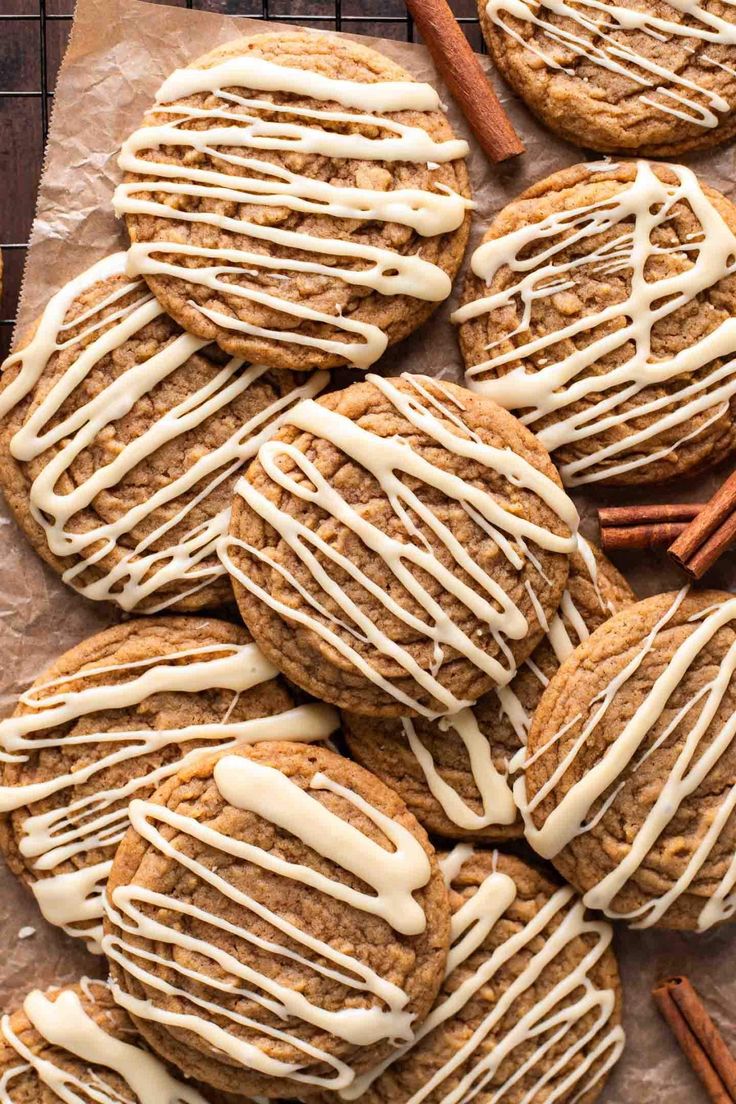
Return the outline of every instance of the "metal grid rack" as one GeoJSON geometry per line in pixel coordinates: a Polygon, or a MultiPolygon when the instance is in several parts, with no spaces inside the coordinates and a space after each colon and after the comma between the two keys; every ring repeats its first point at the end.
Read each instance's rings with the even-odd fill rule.
{"type": "MultiPolygon", "coordinates": [[[[54,82],[71,25],[74,0],[0,0],[0,197],[0,236],[5,272],[3,293],[0,305],[0,360],[9,348],[39,176],[47,137],[54,82]]],[[[415,41],[413,22],[402,0],[161,0],[179,6],[216,11],[224,14],[292,23],[319,28],[415,41]]],[[[452,7],[475,48],[482,49],[474,0],[451,0],[452,7]]]]}

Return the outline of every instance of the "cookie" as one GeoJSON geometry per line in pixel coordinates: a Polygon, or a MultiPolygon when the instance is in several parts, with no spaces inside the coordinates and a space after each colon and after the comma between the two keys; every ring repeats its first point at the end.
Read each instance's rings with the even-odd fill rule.
{"type": "Polygon", "coordinates": [[[564,492],[546,453],[520,424],[494,404],[452,384],[416,375],[386,380],[374,376],[317,402],[305,402],[287,415],[288,423],[260,452],[236,488],[230,539],[221,543],[220,554],[231,574],[241,614],[262,649],[290,679],[317,696],[350,711],[375,716],[452,713],[470,704],[493,684],[505,684],[543,635],[542,623],[559,606],[575,541],[576,511],[564,492]]]}
{"type": "Polygon", "coordinates": [[[118,851],[108,885],[106,933],[102,944],[110,962],[115,999],[128,1011],[154,1049],[189,1074],[226,1091],[273,1096],[347,1087],[360,1072],[407,1040],[429,1010],[443,978],[449,941],[449,904],[444,881],[425,833],[397,796],[365,770],[325,748],[275,742],[199,761],[163,785],[151,800],[132,802],[131,828],[118,851]]]}
{"type": "Polygon", "coordinates": [[[166,608],[187,612],[231,601],[232,591],[214,550],[217,540],[227,530],[232,490],[239,471],[275,426],[290,404],[318,394],[329,378],[322,372],[303,378],[225,359],[215,347],[182,331],[165,313],[142,281],[125,276],[125,255],[119,252],[92,266],[53,296],[26,344],[4,362],[0,394],[0,485],[15,517],[38,553],[70,584],[88,598],[111,601],[128,611],[153,612],[166,608]]]}
{"type": "Polygon", "coordinates": [[[344,737],[351,755],[397,791],[426,830],[449,839],[470,838],[500,840],[522,836],[522,824],[516,810],[510,780],[516,756],[524,744],[534,711],[550,678],[573,649],[618,608],[635,600],[626,581],[603,555],[579,536],[579,550],[571,557],[570,572],[559,612],[550,621],[547,634],[507,687],[485,694],[475,705],[435,722],[422,718],[380,719],[342,713],[344,737]]]}
{"type": "Polygon", "coordinates": [[[142,1045],[127,1014],[116,1006],[106,983],[84,977],[79,984],[50,990],[46,994],[36,989],[27,995],[20,1010],[4,1015],[0,1024],[0,1083],[3,1099],[14,1104],[56,1104],[57,1100],[78,1101],[83,1097],[104,1104],[163,1104],[164,1100],[182,1104],[226,1104],[226,1098],[184,1081],[142,1045]]]}
{"type": "Polygon", "coordinates": [[[596,482],[626,485],[658,482],[690,474],[719,462],[734,449],[736,398],[736,207],[722,195],[700,182],[689,168],[641,162],[583,164],[561,171],[533,186],[498,215],[472,259],[462,306],[455,313],[469,386],[515,412],[551,452],[567,486],[596,482]]]}
{"type": "Polygon", "coordinates": [[[622,1052],[621,989],[610,925],[590,916],[569,886],[560,886],[520,859],[460,845],[441,861],[450,885],[454,945],[445,982],[429,1017],[419,1026],[414,1040],[359,1080],[342,1098],[355,1099],[360,1091],[365,1104],[439,1104],[443,1101],[475,1099],[481,1104],[553,1100],[558,1104],[591,1104],[598,1097],[608,1073],[622,1052]]]}
{"type": "Polygon", "coordinates": [[[167,311],[190,332],[254,363],[302,371],[348,364],[365,370],[386,348],[414,331],[448,295],[461,263],[469,230],[469,183],[464,161],[469,146],[454,137],[436,91],[380,54],[346,38],[295,30],[238,39],[209,53],[166,79],[141,127],[124,143],[119,163],[126,175],[115,196],[116,211],[124,216],[130,237],[129,269],[143,276],[167,311]]]}
{"type": "Polygon", "coordinates": [[[103,892],[116,847],[128,828],[128,804],[132,798],[147,798],[163,782],[200,755],[260,740],[323,739],[337,726],[337,716],[329,707],[317,704],[295,707],[291,692],[243,629],[211,618],[169,618],[125,622],[89,638],[61,657],[21,696],[14,715],[0,723],[0,844],[12,871],[30,887],[44,916],[99,952],[103,892]]]}
{"type": "Polygon", "coordinates": [[[525,775],[514,787],[529,842],[584,894],[585,904],[638,927],[658,927],[701,931],[730,919],[736,907],[736,752],[733,745],[736,709],[736,599],[722,591],[682,592],[651,597],[619,612],[576,649],[550,683],[536,712],[528,742],[525,775]]]}
{"type": "Polygon", "coordinates": [[[731,138],[736,132],[736,15],[731,4],[706,0],[686,6],[664,0],[638,0],[636,7],[606,0],[595,6],[560,0],[478,0],[481,28],[495,65],[511,86],[550,130],[575,144],[605,152],[639,153],[659,157],[710,147],[731,138]]]}

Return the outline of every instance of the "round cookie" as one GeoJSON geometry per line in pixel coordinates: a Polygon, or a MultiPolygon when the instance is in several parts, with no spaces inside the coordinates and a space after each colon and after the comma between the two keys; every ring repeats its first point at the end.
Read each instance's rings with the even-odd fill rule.
{"type": "Polygon", "coordinates": [[[428,1013],[442,981],[449,942],[449,904],[445,885],[427,836],[397,796],[364,769],[322,747],[275,742],[199,761],[163,785],[151,800],[131,805],[131,829],[118,851],[108,885],[106,933],[102,944],[110,962],[115,999],[129,1012],[152,1047],[187,1073],[223,1090],[279,1097],[320,1088],[345,1089],[357,1074],[392,1051],[428,1013]]]}
{"type": "Polygon", "coordinates": [[[462,305],[454,314],[470,387],[515,412],[551,452],[566,485],[600,482],[625,485],[656,482],[692,474],[723,459],[734,449],[736,400],[736,207],[722,195],[700,182],[689,168],[643,162],[582,164],[556,173],[526,191],[498,215],[472,259],[462,305]]]}
{"type": "Polygon", "coordinates": [[[544,0],[536,5],[527,0],[477,0],[481,27],[495,65],[512,87],[549,129],[574,144],[605,152],[637,153],[661,157],[717,145],[736,134],[736,15],[731,4],[708,0],[685,7],[662,0],[638,0],[636,7],[608,0],[595,7],[562,0],[544,0]]]}
{"type": "Polygon", "coordinates": [[[316,402],[304,402],[287,416],[288,424],[264,447],[237,486],[230,537],[219,550],[231,574],[241,614],[263,651],[297,684],[343,709],[373,716],[452,713],[475,701],[491,684],[503,685],[543,635],[541,622],[559,606],[575,541],[577,514],[544,450],[518,422],[495,405],[453,384],[419,375],[388,380],[375,376],[316,402]]]}
{"type": "Polygon", "coordinates": [[[160,1059],[143,1047],[127,1014],[114,1004],[108,984],[83,977],[79,984],[42,992],[36,989],[28,994],[19,1010],[3,1016],[0,1026],[0,1082],[6,1099],[14,1104],[58,1104],[59,1099],[79,1101],[78,1091],[101,1104],[158,1104],[165,1099],[183,1104],[237,1104],[236,1099],[187,1082],[166,1067],[160,1059]]]}
{"type": "Polygon", "coordinates": [[[167,311],[188,330],[251,362],[300,371],[344,365],[367,368],[391,345],[414,331],[449,294],[468,240],[470,208],[465,142],[454,138],[437,93],[381,54],[347,39],[304,31],[279,31],[236,40],[203,56],[166,80],[142,126],[124,143],[119,163],[126,175],[115,196],[116,212],[124,215],[132,244],[128,266],[143,276],[167,311]]]}
{"type": "Polygon", "coordinates": [[[259,740],[323,739],[338,725],[335,712],[320,704],[295,707],[290,691],[244,629],[210,618],[167,618],[124,622],[87,639],[57,660],[21,697],[13,716],[0,723],[0,844],[12,871],[29,885],[46,919],[99,950],[103,891],[117,845],[127,831],[129,800],[149,797],[162,782],[199,755],[259,740]]]}
{"type": "Polygon", "coordinates": [[[579,537],[579,550],[571,557],[570,572],[559,612],[550,620],[549,631],[507,687],[483,695],[474,706],[435,722],[424,718],[378,719],[343,712],[343,734],[351,756],[395,789],[427,831],[449,839],[505,840],[522,836],[523,827],[514,802],[510,777],[514,770],[514,759],[523,747],[531,720],[546,685],[569,653],[617,609],[636,600],[628,584],[601,552],[579,537]]]}
{"type": "Polygon", "coordinates": [[[682,592],[652,597],[618,612],[575,651],[552,680],[536,712],[528,741],[525,777],[514,787],[529,842],[584,894],[586,905],[637,925],[700,931],[731,918],[736,905],[736,753],[732,742],[736,709],[736,598],[720,591],[682,592]]]}
{"type": "Polygon", "coordinates": [[[431,1104],[471,1097],[481,1104],[498,1101],[509,1104],[548,1099],[560,1104],[593,1104],[624,1045],[621,1017],[621,986],[608,923],[593,919],[569,886],[562,887],[519,858],[459,845],[441,861],[450,885],[454,943],[452,965],[430,1015],[418,1028],[415,1041],[360,1079],[348,1098],[360,1097],[367,1104],[408,1104],[409,1100],[431,1104]]]}
{"type": "Polygon", "coordinates": [[[230,601],[233,594],[215,551],[216,541],[227,529],[232,491],[238,473],[290,403],[318,394],[328,379],[318,372],[305,379],[226,359],[217,348],[184,332],[164,312],[141,280],[127,277],[123,252],[95,264],[52,297],[31,336],[5,363],[0,390],[0,485],[15,517],[38,553],[69,583],[89,598],[112,601],[128,611],[152,612],[166,607],[188,612],[230,601]]]}

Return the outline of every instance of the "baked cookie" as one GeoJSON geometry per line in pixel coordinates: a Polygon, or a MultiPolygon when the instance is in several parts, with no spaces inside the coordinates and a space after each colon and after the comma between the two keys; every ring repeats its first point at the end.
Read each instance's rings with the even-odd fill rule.
{"type": "Polygon", "coordinates": [[[161,787],[151,800],[132,802],[131,829],[118,851],[107,888],[104,948],[110,963],[115,998],[129,1013],[154,1049],[187,1073],[223,1090],[282,1097],[320,1088],[345,1089],[359,1073],[406,1041],[428,1012],[443,980],[449,940],[449,903],[443,878],[425,833],[397,796],[364,769],[325,748],[277,742],[197,761],[161,787]]]}
{"type": "Polygon", "coordinates": [[[736,752],[733,744],[736,710],[736,597],[716,591],[682,592],[653,597],[622,610],[579,646],[552,680],[536,712],[528,740],[525,776],[514,785],[529,842],[584,894],[586,905],[636,925],[701,931],[730,918],[736,906],[736,752]]]}
{"type": "Polygon", "coordinates": [[[605,0],[594,5],[563,0],[477,0],[482,30],[496,67],[529,107],[552,131],[575,144],[605,152],[639,153],[659,157],[712,146],[736,134],[736,14],[731,3],[707,0],[686,5],[664,0],[637,0],[636,6],[605,0]]]}
{"type": "Polygon", "coordinates": [[[83,977],[79,984],[42,992],[36,989],[27,995],[20,1010],[3,1016],[0,1025],[0,1091],[4,1100],[13,1104],[58,1104],[59,1100],[80,1101],[82,1097],[103,1104],[163,1104],[225,1104],[229,1098],[187,1082],[164,1065],[162,1061],[143,1046],[127,1014],[114,1004],[108,984],[83,977]]]}
{"type": "Polygon", "coordinates": [[[263,448],[236,489],[230,539],[222,542],[219,551],[232,577],[241,615],[265,653],[299,686],[349,711],[378,716],[452,713],[472,703],[492,684],[505,684],[543,635],[542,623],[559,606],[575,541],[576,512],[545,452],[519,422],[492,403],[455,385],[426,377],[405,375],[395,380],[375,376],[316,402],[304,402],[287,416],[288,424],[263,448]]]}
{"type": "Polygon", "coordinates": [[[692,473],[721,460],[734,449],[736,398],[736,208],[727,198],[700,182],[688,167],[640,162],[583,164],[561,171],[533,186],[498,215],[472,259],[463,305],[455,313],[469,386],[518,414],[551,452],[567,486],[598,481],[613,484],[653,483],[692,473]]]}
{"type": "Polygon", "coordinates": [[[419,1026],[414,1040],[360,1079],[342,1096],[352,1100],[360,1094],[365,1104],[402,1104],[475,1099],[481,1104],[554,1100],[556,1104],[591,1104],[598,1097],[608,1073],[622,1052],[621,989],[610,924],[592,918],[569,885],[562,887],[520,859],[460,845],[441,860],[450,888],[454,945],[444,985],[429,1017],[419,1026]]]}
{"type": "Polygon", "coordinates": [[[99,951],[103,891],[116,847],[128,828],[128,804],[133,797],[146,798],[164,781],[201,754],[260,740],[324,739],[337,725],[337,715],[329,707],[317,704],[295,707],[290,691],[244,629],[209,618],[162,618],[125,622],[93,636],[66,653],[21,696],[14,715],[0,723],[0,844],[12,871],[29,885],[45,918],[99,951]]]}
{"type": "Polygon", "coordinates": [[[299,378],[226,359],[215,347],[186,333],[167,316],[141,280],[125,276],[125,254],[119,253],[99,262],[64,287],[51,300],[26,344],[5,361],[0,389],[0,484],[17,521],[39,554],[73,586],[88,598],[113,601],[124,609],[150,613],[166,607],[188,612],[232,600],[232,591],[215,553],[216,540],[227,530],[233,486],[239,472],[291,403],[318,394],[328,379],[323,372],[299,378]]]}
{"type": "Polygon", "coordinates": [[[143,125],[124,143],[119,163],[127,176],[114,195],[116,211],[124,215],[131,241],[128,269],[142,275],[167,311],[190,332],[252,362],[301,371],[347,364],[366,369],[386,348],[414,331],[449,294],[463,256],[469,230],[469,185],[464,160],[469,148],[452,134],[437,93],[381,54],[345,38],[302,31],[278,31],[234,41],[205,55],[165,80],[143,125]]]}
{"type": "Polygon", "coordinates": [[[522,836],[523,828],[514,803],[510,777],[514,770],[514,758],[523,747],[534,711],[551,677],[574,648],[617,609],[635,600],[629,585],[603,554],[578,536],[579,549],[571,558],[569,575],[559,612],[549,621],[549,631],[507,687],[483,695],[475,705],[436,721],[420,718],[373,718],[343,712],[343,733],[351,755],[397,791],[426,830],[449,839],[468,838],[502,840],[522,836]]]}

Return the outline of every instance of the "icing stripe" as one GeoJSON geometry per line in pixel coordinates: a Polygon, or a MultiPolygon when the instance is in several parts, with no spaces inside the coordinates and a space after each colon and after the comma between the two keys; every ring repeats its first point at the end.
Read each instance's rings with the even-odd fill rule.
{"type": "Polygon", "coordinates": [[[281,92],[323,101],[336,102],[345,107],[366,109],[378,113],[405,111],[440,111],[442,106],[437,91],[428,84],[412,81],[379,81],[371,83],[332,78],[311,70],[282,66],[251,53],[230,58],[204,69],[188,67],[176,70],[163,82],[156,95],[156,103],[168,103],[203,92],[211,92],[217,88],[242,87],[260,91],[281,92]]]}
{"type": "MultiPolygon", "coordinates": [[[[422,742],[411,718],[401,718],[405,737],[423,773],[427,787],[447,818],[456,826],[466,831],[479,831],[491,825],[511,825],[516,818],[516,807],[508,774],[519,769],[532,719],[514,689],[513,681],[493,692],[497,696],[501,713],[511,725],[519,741],[522,754],[514,757],[503,774],[495,768],[491,755],[492,734],[487,736],[481,729],[474,708],[468,708],[439,720],[437,724],[440,731],[453,731],[464,745],[472,778],[481,801],[482,811],[479,815],[464,802],[459,793],[445,780],[437,769],[431,752],[422,742]]],[[[590,633],[582,615],[575,605],[570,590],[566,589],[563,594],[560,609],[549,624],[546,638],[560,665],[579,643],[588,638],[590,633]]],[[[597,563],[591,545],[578,533],[578,549],[602,612],[606,617],[615,611],[613,605],[605,603],[600,587],[597,563]]],[[[543,688],[550,681],[535,664],[532,657],[523,664],[522,669],[531,672],[543,688]]]]}
{"type": "Polygon", "coordinates": [[[506,775],[498,771],[493,764],[489,740],[481,731],[472,709],[468,708],[437,722],[441,729],[452,730],[461,740],[466,750],[473,779],[481,799],[482,814],[475,813],[437,770],[431,753],[422,742],[411,719],[403,718],[402,723],[409,746],[422,769],[429,790],[449,820],[464,830],[479,830],[493,824],[506,825],[512,824],[516,817],[516,809],[506,775]]]}

